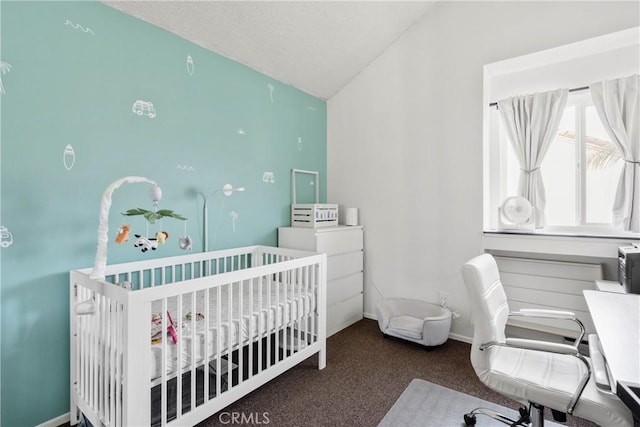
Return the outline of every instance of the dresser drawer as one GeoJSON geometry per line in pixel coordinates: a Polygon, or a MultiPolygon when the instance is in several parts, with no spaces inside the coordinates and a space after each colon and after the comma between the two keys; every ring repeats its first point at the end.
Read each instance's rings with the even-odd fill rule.
{"type": "Polygon", "coordinates": [[[363,290],[363,276],[362,272],[358,272],[358,273],[332,280],[327,281],[327,305],[330,307],[338,303],[346,300],[359,294],[362,294],[363,290]]]}
{"type": "Polygon", "coordinates": [[[327,257],[327,280],[332,280],[363,271],[363,251],[355,251],[353,252],[346,253],[330,256],[327,257]]]}
{"type": "Polygon", "coordinates": [[[363,250],[363,233],[362,228],[358,228],[350,229],[344,228],[338,231],[323,231],[317,232],[316,243],[316,252],[325,253],[328,255],[332,255],[359,250],[363,250]]]}

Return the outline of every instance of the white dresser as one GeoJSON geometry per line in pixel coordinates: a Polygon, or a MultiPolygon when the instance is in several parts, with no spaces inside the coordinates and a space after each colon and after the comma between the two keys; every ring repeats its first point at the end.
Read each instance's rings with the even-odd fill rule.
{"type": "Polygon", "coordinates": [[[327,337],[363,318],[363,226],[333,226],[321,228],[284,227],[278,228],[278,243],[279,247],[298,249],[327,254],[327,337]]]}

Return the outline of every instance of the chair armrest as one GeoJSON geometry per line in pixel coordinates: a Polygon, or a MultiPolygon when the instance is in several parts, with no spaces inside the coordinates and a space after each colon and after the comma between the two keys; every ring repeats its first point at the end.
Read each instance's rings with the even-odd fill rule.
{"type": "Polygon", "coordinates": [[[564,320],[570,320],[577,324],[580,329],[579,334],[575,341],[574,346],[577,348],[584,336],[586,331],[584,325],[577,317],[575,313],[568,311],[541,309],[522,309],[518,311],[509,313],[509,317],[525,317],[542,318],[564,320]]]}
{"type": "Polygon", "coordinates": [[[579,351],[574,346],[566,344],[544,341],[514,338],[507,338],[505,342],[507,346],[521,348],[523,349],[536,350],[561,354],[567,354],[574,355],[579,351]]]}
{"type": "Polygon", "coordinates": [[[607,370],[606,361],[602,352],[599,339],[596,334],[589,334],[589,354],[593,371],[594,372],[595,384],[599,391],[609,394],[614,394],[612,390],[615,390],[615,383],[611,383],[607,370]]]}
{"type": "Polygon", "coordinates": [[[539,317],[545,318],[549,318],[571,320],[577,319],[575,313],[569,311],[565,311],[542,309],[521,309],[521,310],[514,312],[509,313],[509,316],[539,317]]]}

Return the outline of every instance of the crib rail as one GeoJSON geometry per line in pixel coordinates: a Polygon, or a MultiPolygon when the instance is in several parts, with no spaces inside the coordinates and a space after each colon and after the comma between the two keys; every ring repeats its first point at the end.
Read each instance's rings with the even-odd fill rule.
{"type": "Polygon", "coordinates": [[[325,256],[286,249],[256,246],[237,249],[117,265],[106,267],[106,281],[90,280],[88,270],[71,271],[71,307],[82,306],[81,313],[92,307],[87,314],[71,313],[71,424],[76,423],[78,410],[85,414],[94,425],[122,426],[131,425],[190,425],[199,422],[313,354],[319,352],[319,368],[325,366],[325,256]],[[151,341],[152,325],[158,334],[151,341]]]}

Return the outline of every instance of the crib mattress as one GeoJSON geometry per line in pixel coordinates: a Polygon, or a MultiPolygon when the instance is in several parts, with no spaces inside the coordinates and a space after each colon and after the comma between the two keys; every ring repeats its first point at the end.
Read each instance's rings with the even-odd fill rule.
{"type": "MultiPolygon", "coordinates": [[[[161,376],[162,370],[164,347],[168,351],[164,361],[166,375],[175,375],[180,364],[182,372],[192,366],[192,354],[195,358],[194,365],[201,365],[208,353],[210,361],[220,354],[239,345],[245,345],[308,315],[314,311],[316,303],[314,293],[298,286],[288,285],[273,282],[270,287],[265,284],[261,287],[256,283],[244,282],[242,288],[242,298],[240,298],[240,283],[236,283],[231,286],[224,286],[219,295],[217,289],[210,290],[209,301],[209,318],[204,317],[205,309],[205,291],[195,292],[195,314],[192,300],[194,293],[186,294],[182,297],[182,313],[180,321],[178,315],[178,297],[167,298],[167,308],[176,326],[180,331],[176,345],[169,336],[162,337],[167,343],[159,342],[151,346],[150,376],[153,381],[161,376]],[[217,312],[218,300],[220,300],[220,321],[217,312]],[[197,320],[191,320],[190,316],[195,316],[197,320]],[[209,350],[205,352],[206,341],[209,350]],[[178,357],[180,351],[180,362],[178,357]]],[[[162,300],[152,302],[152,312],[158,314],[162,314],[162,300]]]]}

